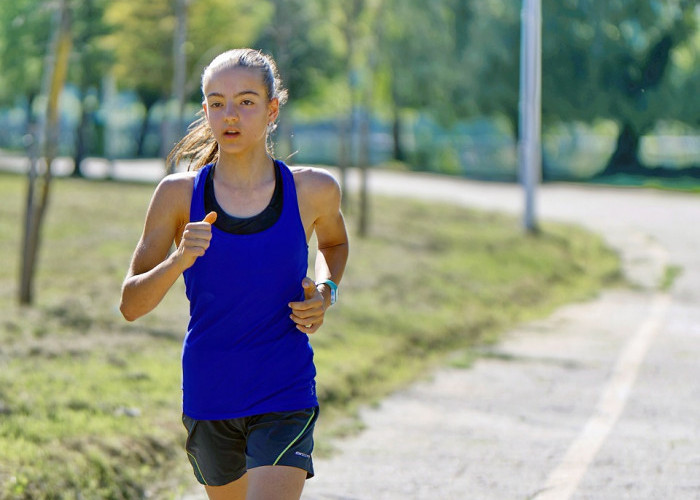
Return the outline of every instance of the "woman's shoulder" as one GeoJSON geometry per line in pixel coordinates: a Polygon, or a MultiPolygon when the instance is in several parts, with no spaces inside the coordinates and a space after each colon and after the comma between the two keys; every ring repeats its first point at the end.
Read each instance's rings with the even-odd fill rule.
{"type": "Polygon", "coordinates": [[[323,168],[304,166],[296,166],[291,168],[294,178],[296,189],[300,203],[306,205],[315,212],[324,212],[330,209],[336,210],[340,205],[341,195],[341,188],[335,177],[327,170],[323,168]]]}
{"type": "Polygon", "coordinates": [[[175,210],[186,209],[189,211],[189,206],[191,201],[194,184],[197,172],[182,172],[167,175],[161,180],[156,188],[153,196],[154,202],[168,206],[175,210]]]}
{"type": "Polygon", "coordinates": [[[334,176],[327,170],[323,168],[306,166],[295,166],[290,168],[294,177],[295,183],[298,189],[316,191],[329,191],[331,192],[340,191],[340,187],[338,182],[334,176]]]}
{"type": "Polygon", "coordinates": [[[191,192],[197,173],[196,171],[190,171],[186,172],[180,172],[167,175],[158,183],[157,191],[161,191],[165,194],[175,195],[184,192],[191,192]]]}

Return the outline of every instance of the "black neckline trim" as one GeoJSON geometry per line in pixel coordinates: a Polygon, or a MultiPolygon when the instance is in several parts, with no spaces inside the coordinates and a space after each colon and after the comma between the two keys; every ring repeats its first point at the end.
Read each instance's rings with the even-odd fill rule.
{"type": "Polygon", "coordinates": [[[210,168],[205,182],[204,191],[204,200],[205,214],[214,211],[217,213],[217,219],[214,226],[225,232],[235,234],[252,234],[261,232],[273,226],[277,221],[281,215],[283,203],[283,182],[279,163],[275,160],[275,187],[270,201],[266,208],[258,214],[251,217],[245,218],[236,217],[225,212],[216,200],[213,181],[214,165],[210,168]]]}

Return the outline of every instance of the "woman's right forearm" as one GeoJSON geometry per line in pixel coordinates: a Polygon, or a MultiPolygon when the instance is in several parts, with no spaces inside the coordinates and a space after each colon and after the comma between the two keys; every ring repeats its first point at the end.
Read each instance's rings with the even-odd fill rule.
{"type": "Polygon", "coordinates": [[[141,274],[129,274],[122,285],[120,310],[126,320],[133,321],[153,310],[160,302],[182,273],[183,269],[177,257],[177,253],[173,253],[162,262],[152,269],[141,274]]]}

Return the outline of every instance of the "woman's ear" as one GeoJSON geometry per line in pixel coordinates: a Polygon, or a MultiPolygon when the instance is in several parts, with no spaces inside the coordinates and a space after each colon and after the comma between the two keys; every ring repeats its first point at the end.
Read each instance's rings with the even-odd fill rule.
{"type": "Polygon", "coordinates": [[[274,123],[278,117],[279,113],[279,99],[275,97],[270,100],[268,104],[268,124],[274,123]]]}

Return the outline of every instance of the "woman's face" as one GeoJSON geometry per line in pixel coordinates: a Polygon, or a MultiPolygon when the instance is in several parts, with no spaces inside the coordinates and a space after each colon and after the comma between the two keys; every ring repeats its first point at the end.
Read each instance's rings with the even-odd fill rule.
{"type": "Polygon", "coordinates": [[[260,71],[252,68],[234,67],[236,68],[224,68],[214,72],[204,84],[204,97],[203,108],[211,129],[219,146],[220,152],[235,154],[246,152],[258,147],[265,148],[268,125],[276,120],[280,105],[275,97],[270,101],[260,71]]]}

